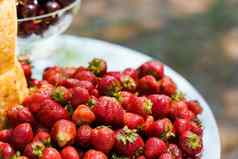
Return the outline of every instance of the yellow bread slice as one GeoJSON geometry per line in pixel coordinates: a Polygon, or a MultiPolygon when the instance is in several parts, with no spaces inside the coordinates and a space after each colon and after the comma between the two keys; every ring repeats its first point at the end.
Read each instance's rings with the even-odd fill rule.
{"type": "Polygon", "coordinates": [[[15,0],[0,0],[0,74],[6,71],[11,67],[13,67],[15,59],[16,40],[17,28],[16,11],[16,7],[15,0]]]}
{"type": "Polygon", "coordinates": [[[17,61],[15,56],[16,42],[17,30],[16,7],[15,0],[0,0],[0,129],[6,125],[6,112],[12,107],[22,102],[23,98],[27,95],[28,91],[26,82],[23,71],[20,65],[17,61]]]}

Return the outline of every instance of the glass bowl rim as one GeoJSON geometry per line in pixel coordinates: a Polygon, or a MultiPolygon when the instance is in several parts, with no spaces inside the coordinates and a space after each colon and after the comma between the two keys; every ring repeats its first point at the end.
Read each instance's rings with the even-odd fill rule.
{"type": "Polygon", "coordinates": [[[75,0],[74,2],[63,8],[51,13],[49,13],[39,16],[32,17],[26,18],[17,19],[17,21],[18,23],[23,22],[29,21],[42,19],[45,18],[54,16],[65,12],[66,11],[67,11],[73,8],[79,4],[80,7],[81,1],[82,0],[75,0]]]}

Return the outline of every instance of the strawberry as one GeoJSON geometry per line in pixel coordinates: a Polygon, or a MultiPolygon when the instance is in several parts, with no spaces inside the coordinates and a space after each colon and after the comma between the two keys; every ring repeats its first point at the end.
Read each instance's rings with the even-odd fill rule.
{"type": "Polygon", "coordinates": [[[172,122],[167,118],[164,118],[156,121],[152,124],[151,125],[148,129],[148,134],[149,136],[153,136],[161,138],[167,140],[165,139],[169,139],[169,138],[174,136],[174,131],[172,122]]]}
{"type": "Polygon", "coordinates": [[[13,129],[12,136],[12,138],[13,142],[16,147],[21,148],[23,147],[32,141],[33,137],[33,133],[31,125],[28,123],[23,123],[21,124],[20,124],[16,127],[13,129]]]}
{"type": "Polygon", "coordinates": [[[115,146],[115,150],[119,153],[128,157],[138,156],[143,152],[144,146],[144,142],[142,138],[135,132],[135,130],[128,129],[127,127],[122,128],[124,129],[120,129],[115,133],[116,139],[115,146]]]}
{"type": "Polygon", "coordinates": [[[184,152],[190,156],[195,156],[200,153],[201,153],[203,145],[202,142],[202,138],[194,133],[190,131],[186,131],[182,133],[179,137],[179,144],[181,148],[184,152]]]}
{"type": "Polygon", "coordinates": [[[101,123],[110,125],[115,126],[119,126],[123,125],[124,111],[122,107],[116,99],[111,97],[101,96],[103,97],[100,97],[92,109],[95,115],[98,122],[101,123]]]}
{"type": "Polygon", "coordinates": [[[42,142],[38,141],[34,141],[30,143],[26,145],[26,146],[24,150],[23,154],[31,159],[37,159],[42,156],[43,152],[43,151],[46,147],[45,146],[42,142]]]}
{"type": "Polygon", "coordinates": [[[171,104],[170,113],[173,118],[182,118],[188,120],[192,120],[195,116],[195,114],[188,109],[188,105],[187,104],[184,100],[179,100],[181,101],[173,101],[171,104]]]}
{"type": "Polygon", "coordinates": [[[182,159],[182,153],[180,149],[179,149],[177,145],[173,144],[169,144],[167,151],[169,153],[173,156],[173,159],[182,159]]]}
{"type": "Polygon", "coordinates": [[[167,150],[167,146],[165,142],[162,140],[158,138],[154,137],[153,137],[151,138],[150,138],[146,141],[145,146],[145,154],[146,158],[152,159],[156,159],[163,153],[167,150]]]}
{"type": "Polygon", "coordinates": [[[136,69],[132,68],[126,68],[123,72],[122,74],[129,76],[132,78],[136,81],[138,80],[138,73],[136,69]]]}
{"type": "Polygon", "coordinates": [[[103,76],[107,71],[107,64],[105,60],[97,58],[94,58],[93,60],[89,62],[89,64],[88,69],[92,72],[97,76],[103,76]]]}
{"type": "Polygon", "coordinates": [[[62,159],[60,153],[55,149],[51,147],[47,147],[49,148],[44,149],[43,153],[41,157],[38,159],[62,159]]]}
{"type": "Polygon", "coordinates": [[[177,87],[173,80],[169,77],[167,76],[165,76],[159,81],[160,85],[160,91],[164,94],[165,94],[169,96],[171,96],[176,93],[177,87]]]}
{"type": "Polygon", "coordinates": [[[201,106],[198,101],[194,100],[189,100],[191,101],[186,101],[187,105],[188,105],[188,109],[194,113],[196,115],[201,114],[203,112],[203,108],[201,106]]]}
{"type": "Polygon", "coordinates": [[[30,79],[32,75],[32,67],[31,62],[27,59],[19,59],[19,61],[21,65],[23,71],[26,79],[30,79]]]}
{"type": "Polygon", "coordinates": [[[12,135],[13,129],[11,128],[7,129],[0,130],[0,141],[2,142],[11,143],[12,137],[12,135]]]}
{"type": "Polygon", "coordinates": [[[152,113],[155,118],[159,118],[168,116],[168,115],[170,112],[171,101],[170,97],[169,97],[165,95],[160,95],[154,94],[156,95],[151,95],[147,97],[152,101],[153,105],[152,109],[152,113]]]}
{"type": "Polygon", "coordinates": [[[136,97],[135,95],[127,91],[123,91],[119,92],[115,95],[114,95],[116,98],[121,104],[123,108],[127,110],[128,108],[133,107],[133,104],[135,103],[133,103],[136,97]]]}
{"type": "Polygon", "coordinates": [[[190,130],[194,133],[200,136],[204,135],[203,134],[203,128],[200,122],[201,121],[191,121],[189,124],[191,128],[190,130]]]}
{"type": "Polygon", "coordinates": [[[73,113],[72,117],[72,121],[76,124],[78,125],[85,124],[90,124],[95,120],[95,116],[93,112],[90,110],[88,106],[84,105],[79,105],[73,113]]]}
{"type": "Polygon", "coordinates": [[[114,145],[115,141],[114,131],[111,129],[107,127],[103,126],[100,126],[92,130],[91,139],[91,143],[94,149],[95,148],[97,150],[101,151],[107,154],[108,153],[111,151],[114,145]]]}
{"type": "Polygon", "coordinates": [[[145,117],[148,115],[150,115],[152,112],[152,106],[153,104],[150,99],[149,99],[145,97],[135,97],[134,100],[129,101],[131,102],[131,104],[127,106],[126,110],[130,112],[138,114],[145,117]]]}
{"type": "Polygon", "coordinates": [[[91,140],[92,128],[88,125],[83,125],[81,126],[77,129],[76,142],[78,144],[82,147],[85,148],[89,146],[91,142],[91,140]]]}
{"type": "Polygon", "coordinates": [[[99,97],[100,96],[99,93],[98,89],[95,88],[91,90],[90,93],[91,96],[99,97]]]}
{"type": "Polygon", "coordinates": [[[114,77],[109,75],[104,76],[101,80],[100,80],[98,85],[98,89],[101,95],[112,96],[120,91],[122,88],[120,81],[114,77]]]}
{"type": "Polygon", "coordinates": [[[70,97],[70,102],[75,109],[78,105],[83,104],[87,102],[90,96],[88,90],[84,88],[78,87],[73,87],[75,88],[71,88],[70,91],[72,95],[71,99],[70,97]]]}
{"type": "Polygon", "coordinates": [[[68,120],[60,119],[62,120],[58,120],[53,126],[51,130],[51,135],[53,140],[57,143],[59,147],[63,147],[70,144],[74,143],[76,136],[77,131],[76,129],[76,125],[72,122],[68,120]]]}
{"type": "Polygon", "coordinates": [[[140,156],[135,159],[146,159],[144,155],[140,156]]]}
{"type": "Polygon", "coordinates": [[[164,75],[164,65],[158,61],[149,61],[141,65],[138,69],[139,77],[142,77],[147,75],[151,75],[155,77],[157,79],[161,79],[164,75]]]}
{"type": "Polygon", "coordinates": [[[22,123],[26,122],[30,123],[34,125],[36,121],[35,120],[33,116],[28,107],[25,107],[21,105],[18,105],[10,109],[7,113],[8,120],[12,126],[15,126],[22,123]]]}
{"type": "Polygon", "coordinates": [[[8,143],[0,142],[0,158],[5,159],[9,159],[15,155],[15,151],[14,150],[8,143]]]}
{"type": "Polygon", "coordinates": [[[64,73],[66,77],[70,78],[74,75],[77,70],[77,68],[75,67],[64,67],[66,68],[61,68],[63,69],[63,73],[64,73]]]}
{"type": "Polygon", "coordinates": [[[169,153],[165,153],[161,154],[162,155],[158,158],[161,159],[174,159],[172,155],[169,153]]]}
{"type": "Polygon", "coordinates": [[[89,150],[84,154],[83,159],[108,159],[108,158],[103,152],[99,151],[97,151],[92,149],[90,150],[89,150]]]}
{"type": "Polygon", "coordinates": [[[150,75],[147,75],[145,76],[140,79],[139,78],[138,85],[138,90],[140,93],[141,94],[148,94],[159,93],[160,89],[159,81],[158,83],[155,78],[156,77],[154,77],[150,75]]]}
{"type": "Polygon", "coordinates": [[[68,146],[62,149],[64,150],[61,151],[61,155],[62,159],[80,159],[80,157],[77,151],[74,147],[70,146],[68,146]]]}
{"type": "Polygon", "coordinates": [[[47,127],[52,127],[55,122],[61,119],[68,119],[69,115],[68,113],[61,105],[50,99],[45,99],[47,100],[42,101],[41,105],[42,105],[40,110],[39,110],[37,114],[37,118],[41,124],[42,124],[47,127]]]}
{"type": "Polygon", "coordinates": [[[136,81],[131,77],[126,75],[122,75],[120,78],[120,81],[122,85],[122,89],[125,91],[135,92],[137,87],[136,81]]]}
{"type": "Polygon", "coordinates": [[[66,78],[62,68],[61,68],[57,66],[52,66],[54,67],[49,67],[44,70],[43,75],[43,79],[47,81],[51,84],[53,85],[57,85],[59,84],[66,78]]]}
{"type": "Polygon", "coordinates": [[[146,117],[143,128],[143,131],[148,135],[150,132],[149,133],[151,125],[154,123],[154,117],[150,115],[146,117]]]}
{"type": "Polygon", "coordinates": [[[122,73],[118,71],[110,71],[105,74],[111,76],[112,76],[118,80],[120,80],[122,73]]]}
{"type": "Polygon", "coordinates": [[[52,92],[54,88],[54,86],[46,81],[40,81],[36,86],[35,88],[33,87],[33,93],[38,93],[42,95],[50,97],[52,92]],[[34,90],[35,89],[35,92],[34,90]]]}
{"type": "Polygon", "coordinates": [[[33,139],[33,141],[35,141],[42,142],[45,146],[49,146],[51,143],[51,137],[49,133],[45,131],[38,131],[35,135],[33,139]]]}
{"type": "Polygon", "coordinates": [[[125,112],[124,119],[124,125],[125,125],[130,129],[139,129],[143,127],[144,122],[144,118],[142,116],[132,113],[127,112],[126,114],[125,112]]]}
{"type": "Polygon", "coordinates": [[[179,119],[179,118],[175,120],[174,124],[174,128],[176,132],[176,133],[181,134],[185,131],[190,130],[191,129],[190,122],[189,121],[184,119],[179,119]]]}
{"type": "Polygon", "coordinates": [[[31,95],[26,97],[25,98],[23,102],[23,105],[29,108],[29,109],[33,114],[38,112],[41,108],[44,103],[44,102],[46,99],[50,99],[51,98],[47,95],[44,95],[39,93],[35,93],[31,95]]]}
{"type": "Polygon", "coordinates": [[[88,81],[92,83],[92,84],[96,84],[97,80],[95,75],[91,72],[86,70],[82,70],[78,69],[74,75],[73,78],[77,79],[81,81],[88,81]]]}
{"type": "Polygon", "coordinates": [[[51,95],[52,99],[57,102],[63,105],[69,104],[68,103],[68,102],[72,95],[70,91],[66,88],[61,86],[57,86],[59,87],[54,88],[51,95]]]}

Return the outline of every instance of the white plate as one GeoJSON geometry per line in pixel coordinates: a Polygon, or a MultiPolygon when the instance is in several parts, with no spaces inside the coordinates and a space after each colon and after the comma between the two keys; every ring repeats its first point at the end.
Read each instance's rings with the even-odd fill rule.
{"type": "MultiPolygon", "coordinates": [[[[95,57],[99,57],[104,59],[108,61],[109,69],[112,70],[121,70],[127,67],[132,67],[136,68],[144,62],[152,59],[152,58],[143,54],[120,46],[105,42],[97,40],[86,38],[81,38],[69,36],[61,36],[46,44],[38,45],[34,50],[33,56],[32,58],[34,66],[34,74],[40,78],[41,71],[47,66],[58,65],[64,66],[83,65],[87,66],[88,62],[95,57]],[[48,52],[55,52],[52,54],[48,52]],[[48,49],[51,48],[51,51],[48,49]],[[47,48],[44,46],[48,46],[47,48]],[[48,54],[44,53],[47,52],[48,54]]],[[[221,148],[219,134],[215,119],[207,103],[204,99],[192,85],[180,75],[167,66],[166,65],[165,70],[166,74],[172,77],[177,84],[179,89],[180,89],[186,94],[189,99],[196,99],[200,102],[204,109],[204,112],[199,116],[205,128],[204,133],[204,150],[202,159],[220,159],[220,154],[221,148]]]]}

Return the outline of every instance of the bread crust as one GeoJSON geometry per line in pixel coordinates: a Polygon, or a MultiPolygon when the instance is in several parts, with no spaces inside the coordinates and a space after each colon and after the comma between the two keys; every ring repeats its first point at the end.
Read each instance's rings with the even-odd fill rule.
{"type": "Polygon", "coordinates": [[[12,107],[16,105],[21,103],[24,98],[28,93],[27,84],[22,69],[15,56],[16,43],[17,31],[17,24],[16,7],[15,0],[0,0],[0,130],[6,126],[6,112],[12,107]]]}

